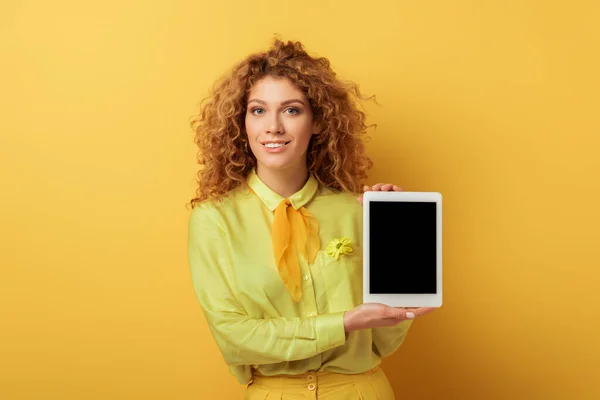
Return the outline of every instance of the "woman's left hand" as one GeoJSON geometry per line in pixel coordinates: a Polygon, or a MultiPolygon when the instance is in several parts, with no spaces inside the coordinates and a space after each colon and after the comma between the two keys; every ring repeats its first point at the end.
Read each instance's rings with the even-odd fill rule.
{"type": "MultiPolygon", "coordinates": [[[[371,191],[394,191],[398,192],[404,190],[396,185],[382,183],[378,183],[372,186],[364,186],[363,189],[364,192],[371,191]]],[[[363,201],[363,197],[362,195],[358,197],[358,199],[361,203],[362,205],[363,201]]]]}

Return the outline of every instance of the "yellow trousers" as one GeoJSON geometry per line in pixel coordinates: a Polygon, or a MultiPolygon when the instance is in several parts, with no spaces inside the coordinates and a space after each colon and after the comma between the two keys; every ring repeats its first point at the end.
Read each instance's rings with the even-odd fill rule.
{"type": "Polygon", "coordinates": [[[378,367],[365,373],[351,375],[326,372],[309,372],[305,374],[288,376],[281,375],[275,376],[266,376],[255,374],[247,387],[244,399],[249,400],[309,400],[394,400],[395,398],[392,388],[383,370],[378,367]]]}

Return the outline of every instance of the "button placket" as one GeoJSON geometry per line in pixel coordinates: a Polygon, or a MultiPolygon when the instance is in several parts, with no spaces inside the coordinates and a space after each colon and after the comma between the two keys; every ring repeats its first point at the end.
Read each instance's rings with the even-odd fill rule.
{"type": "Polygon", "coordinates": [[[314,283],[311,270],[312,266],[304,261],[302,261],[302,269],[301,267],[302,278],[306,283],[303,284],[303,298],[304,302],[303,311],[304,315],[308,317],[313,317],[318,315],[317,308],[315,293],[314,288],[314,283]]]}
{"type": "Polygon", "coordinates": [[[316,378],[315,374],[313,373],[309,373],[306,378],[308,381],[307,389],[310,391],[315,391],[317,387],[316,378]]]}

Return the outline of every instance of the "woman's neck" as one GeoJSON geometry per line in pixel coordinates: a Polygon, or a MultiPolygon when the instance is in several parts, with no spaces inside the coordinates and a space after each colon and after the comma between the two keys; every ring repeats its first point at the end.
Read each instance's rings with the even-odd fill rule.
{"type": "Polygon", "coordinates": [[[307,168],[301,169],[295,168],[291,168],[283,170],[270,170],[264,169],[259,165],[256,170],[257,175],[263,183],[276,193],[285,198],[288,198],[303,188],[308,179],[308,172],[307,168]]]}

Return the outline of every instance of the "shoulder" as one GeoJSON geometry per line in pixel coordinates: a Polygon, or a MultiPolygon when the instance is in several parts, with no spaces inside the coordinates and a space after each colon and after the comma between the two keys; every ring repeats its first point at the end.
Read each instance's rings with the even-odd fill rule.
{"type": "Polygon", "coordinates": [[[247,198],[247,191],[245,187],[241,186],[232,190],[226,194],[217,198],[209,199],[196,204],[190,214],[189,219],[190,227],[199,226],[206,224],[214,224],[221,225],[224,215],[239,207],[247,198]]]}
{"type": "Polygon", "coordinates": [[[358,198],[359,194],[350,192],[341,191],[329,188],[322,186],[320,186],[317,194],[317,198],[323,201],[334,203],[342,205],[346,205],[352,207],[361,208],[361,204],[358,198]]]}
{"type": "Polygon", "coordinates": [[[320,187],[316,197],[315,195],[315,203],[322,207],[325,207],[333,213],[356,214],[362,214],[362,205],[358,199],[358,194],[354,193],[336,190],[325,187],[320,187]]]}

